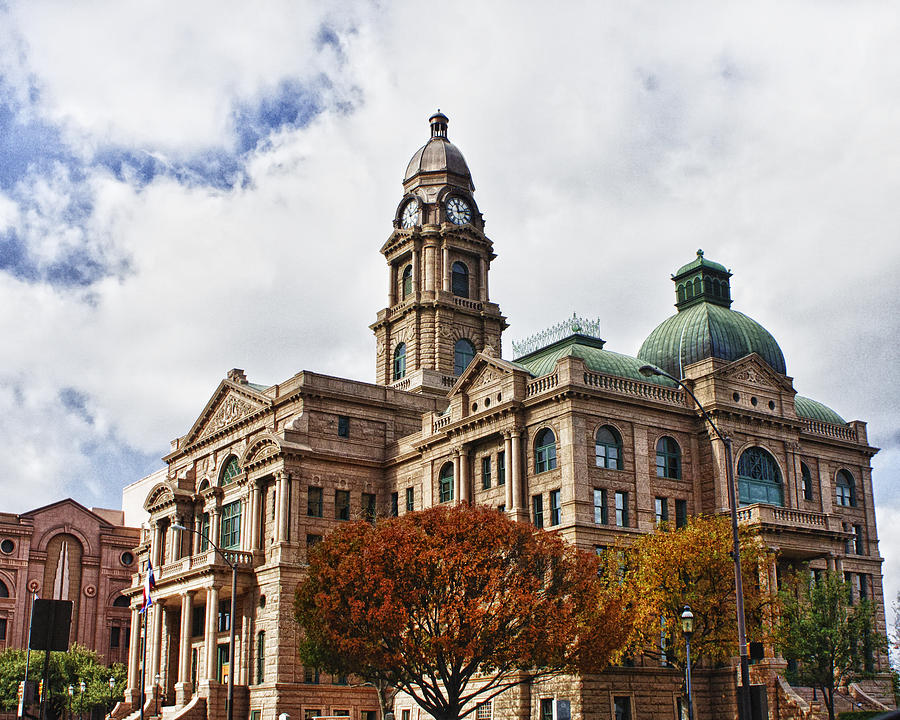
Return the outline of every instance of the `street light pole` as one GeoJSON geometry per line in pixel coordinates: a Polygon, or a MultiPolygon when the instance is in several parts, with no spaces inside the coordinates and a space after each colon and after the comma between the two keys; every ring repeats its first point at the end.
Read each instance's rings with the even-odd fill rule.
{"type": "Polygon", "coordinates": [[[741,685],[738,689],[738,708],[740,720],[751,720],[749,665],[749,659],[746,632],[744,600],[740,555],[740,546],[737,511],[737,498],[735,489],[732,444],[732,440],[721,432],[708,413],[689,387],[681,380],[653,365],[647,364],[639,367],[639,372],[646,377],[659,376],[670,379],[683,389],[692,399],[700,411],[703,418],[709,423],[718,439],[723,443],[725,452],[726,478],[731,516],[733,548],[732,553],[734,564],[737,621],[740,664],[741,685]]]}
{"type": "Polygon", "coordinates": [[[686,687],[688,706],[688,720],[693,720],[692,690],[691,685],[690,641],[693,633],[693,614],[688,605],[685,605],[681,615],[682,629],[686,644],[686,663],[685,667],[686,681],[686,687]]]}
{"type": "Polygon", "coordinates": [[[170,526],[175,530],[184,530],[196,534],[205,539],[208,543],[230,568],[232,572],[231,593],[229,624],[230,633],[229,638],[229,665],[227,689],[227,720],[233,720],[233,712],[235,661],[235,620],[237,577],[237,562],[231,561],[223,551],[204,534],[192,528],[187,527],[180,523],[175,522],[170,526]]]}
{"type": "Polygon", "coordinates": [[[115,685],[115,678],[111,675],[108,680],[108,684],[110,692],[109,707],[109,712],[111,715],[113,708],[113,697],[115,685]]]}
{"type": "Polygon", "coordinates": [[[86,688],[86,684],[84,680],[81,680],[79,684],[80,693],[79,698],[79,714],[80,720],[83,720],[83,711],[84,695],[86,688]]]}

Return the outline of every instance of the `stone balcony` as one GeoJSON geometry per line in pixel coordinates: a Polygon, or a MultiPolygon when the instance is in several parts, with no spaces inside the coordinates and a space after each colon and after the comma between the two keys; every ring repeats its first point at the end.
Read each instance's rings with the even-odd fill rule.
{"type": "MultiPolygon", "coordinates": [[[[158,584],[187,575],[218,570],[229,570],[228,566],[214,549],[210,549],[191,556],[186,556],[163,565],[157,570],[156,579],[158,584]]],[[[225,553],[231,561],[237,565],[238,571],[245,570],[251,570],[262,564],[264,560],[263,553],[237,550],[226,550],[225,553]]]]}

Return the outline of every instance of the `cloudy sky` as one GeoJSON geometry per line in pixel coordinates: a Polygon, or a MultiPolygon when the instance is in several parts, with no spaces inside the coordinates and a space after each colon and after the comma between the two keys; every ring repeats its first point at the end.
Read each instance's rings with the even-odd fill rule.
{"type": "Polygon", "coordinates": [[[900,576],[900,435],[898,364],[900,241],[900,27],[893,2],[484,2],[429,4],[418,2],[155,2],[0,2],[0,394],[2,510],[22,511],[68,495],[89,506],[119,506],[121,487],[158,467],[170,440],[186,431],[228,368],[243,367],[253,382],[278,383],[302,368],[372,381],[375,343],[367,327],[386,300],[386,274],[378,250],[390,231],[407,160],[428,136],[427,117],[439,106],[450,118],[450,138],[465,152],[498,259],[492,267],[492,294],[510,320],[504,347],[575,312],[600,319],[608,348],[634,355],[647,333],[674,310],[670,274],[700,249],[732,269],[735,307],[763,323],[781,344],[798,391],[828,404],[848,419],[867,419],[875,456],[875,484],[888,596],[896,598],[900,576]]]}

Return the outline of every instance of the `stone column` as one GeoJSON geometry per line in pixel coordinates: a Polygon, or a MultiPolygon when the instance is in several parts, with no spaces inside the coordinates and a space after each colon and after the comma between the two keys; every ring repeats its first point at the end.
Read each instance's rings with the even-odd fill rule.
{"type": "Polygon", "coordinates": [[[396,269],[392,263],[389,267],[388,290],[388,307],[392,307],[396,303],[395,282],[396,269]]]}
{"type": "Polygon", "coordinates": [[[291,482],[291,474],[286,472],[281,472],[279,479],[282,487],[278,502],[279,512],[279,540],[287,543],[290,539],[290,528],[291,482]]]}
{"type": "Polygon", "coordinates": [[[154,567],[158,568],[160,564],[160,555],[162,539],[162,533],[161,528],[158,522],[152,520],[151,525],[152,532],[151,551],[151,562],[154,567]]]}
{"type": "Polygon", "coordinates": [[[512,454],[513,456],[511,433],[504,433],[504,465],[505,487],[505,503],[507,512],[511,512],[513,509],[512,470],[512,454]]]}
{"type": "Polygon", "coordinates": [[[206,653],[205,664],[205,676],[207,680],[212,682],[217,680],[216,667],[216,661],[217,645],[216,640],[218,605],[218,589],[215,587],[208,587],[206,599],[206,624],[204,642],[206,653]]]}
{"type": "Polygon", "coordinates": [[[235,652],[236,657],[239,658],[238,667],[238,673],[235,677],[236,683],[243,686],[250,684],[251,679],[255,682],[255,678],[251,678],[250,658],[250,647],[252,644],[250,638],[250,619],[247,610],[248,603],[245,597],[244,610],[240,615],[241,627],[239,636],[240,641],[237,645],[235,652]]]}
{"type": "Polygon", "coordinates": [[[511,492],[512,496],[511,511],[518,512],[521,508],[523,483],[522,478],[521,442],[522,430],[514,430],[511,435],[511,476],[507,478],[507,482],[511,482],[512,486],[511,492]]]}
{"type": "Polygon", "coordinates": [[[140,683],[139,679],[141,656],[141,614],[138,607],[132,607],[131,612],[130,645],[129,650],[128,676],[127,685],[128,689],[135,689],[139,690],[140,683]]]}
{"type": "Polygon", "coordinates": [[[257,481],[252,481],[250,492],[249,526],[250,530],[249,537],[249,550],[256,550],[259,546],[260,515],[259,504],[261,491],[257,481]]]}
{"type": "Polygon", "coordinates": [[[479,258],[479,276],[480,278],[479,297],[482,302],[487,302],[487,277],[486,262],[484,258],[479,258]]]}
{"type": "Polygon", "coordinates": [[[246,489],[243,497],[240,498],[241,504],[241,517],[240,540],[240,547],[243,551],[249,548],[249,535],[250,531],[249,526],[249,504],[249,489],[246,489]]]}
{"type": "Polygon", "coordinates": [[[221,508],[218,506],[214,506],[209,509],[210,519],[209,541],[214,544],[218,545],[220,541],[221,508]]]}
{"type": "Polygon", "coordinates": [[[175,686],[176,704],[180,706],[186,704],[192,695],[191,679],[190,674],[192,605],[193,593],[186,592],[181,595],[181,614],[178,671],[178,679],[175,686]]]}
{"type": "Polygon", "coordinates": [[[152,617],[152,622],[148,634],[148,650],[150,657],[150,661],[147,666],[146,687],[154,687],[153,693],[159,692],[155,689],[155,676],[157,673],[162,674],[162,647],[163,615],[163,606],[159,604],[154,604],[150,610],[152,617]]]}
{"type": "Polygon", "coordinates": [[[451,287],[450,280],[451,276],[449,258],[449,249],[445,244],[442,250],[442,276],[443,280],[442,287],[444,291],[449,292],[451,287]]]}
{"type": "Polygon", "coordinates": [[[454,489],[453,487],[454,492],[453,496],[454,502],[459,502],[461,490],[460,475],[460,468],[461,464],[460,459],[460,453],[459,449],[455,449],[453,457],[453,465],[454,471],[453,475],[454,489]]]}
{"type": "Polygon", "coordinates": [[[463,503],[468,503],[470,499],[470,459],[468,450],[462,449],[459,459],[460,471],[460,491],[459,500],[463,503]]]}
{"type": "Polygon", "coordinates": [[[194,529],[198,532],[194,533],[191,533],[192,543],[192,554],[195,555],[199,554],[200,550],[202,527],[203,527],[202,518],[203,513],[202,510],[199,512],[195,512],[194,517],[194,529]]]}
{"type": "Polygon", "coordinates": [[[285,487],[283,471],[275,474],[275,513],[273,527],[273,543],[279,543],[283,539],[281,534],[283,509],[285,498],[284,487],[285,487]]]}
{"type": "Polygon", "coordinates": [[[420,255],[421,251],[419,247],[415,247],[412,253],[412,293],[414,298],[417,295],[420,289],[420,281],[419,277],[420,267],[420,255]]]}

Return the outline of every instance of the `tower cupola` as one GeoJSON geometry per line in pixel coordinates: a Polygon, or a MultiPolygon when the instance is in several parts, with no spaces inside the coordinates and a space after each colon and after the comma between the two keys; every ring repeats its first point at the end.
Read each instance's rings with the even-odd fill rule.
{"type": "Polygon", "coordinates": [[[672,277],[676,287],[676,307],[680,311],[700,302],[708,302],[728,308],[731,306],[730,281],[731,274],[723,265],[706,259],[702,249],[697,249],[696,259],[680,268],[672,277]]]}

